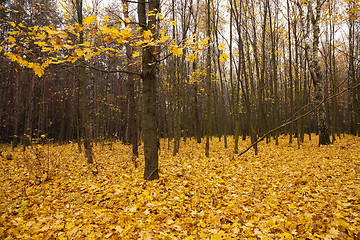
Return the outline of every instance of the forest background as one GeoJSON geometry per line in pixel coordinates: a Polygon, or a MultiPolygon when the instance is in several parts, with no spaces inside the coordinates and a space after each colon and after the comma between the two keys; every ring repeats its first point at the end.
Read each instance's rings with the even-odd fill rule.
{"type": "Polygon", "coordinates": [[[272,136],[278,144],[279,134],[288,133],[290,144],[296,136],[299,142],[303,142],[305,133],[319,133],[319,144],[329,145],[342,132],[359,135],[359,75],[359,5],[357,1],[251,1],[247,2],[225,1],[171,1],[162,3],[155,1],[126,2],[77,1],[3,1],[1,5],[2,45],[1,84],[1,142],[11,142],[15,148],[20,140],[28,142],[33,138],[45,137],[57,142],[77,141],[80,149],[83,140],[88,163],[93,163],[92,143],[115,139],[132,144],[134,162],[138,155],[139,138],[144,142],[146,179],[157,178],[159,138],[173,139],[173,155],[178,154],[181,138],[196,137],[198,144],[205,135],[205,155],[209,156],[209,137],[223,138],[226,148],[228,135],[233,135],[235,140],[234,152],[238,153],[239,136],[249,136],[256,155],[258,142],[266,137],[268,143],[272,136]]]}
{"type": "Polygon", "coordinates": [[[264,238],[273,239],[358,239],[360,230],[359,220],[359,206],[360,63],[360,12],[358,0],[285,0],[232,1],[212,0],[147,0],[132,1],[70,0],[0,0],[0,111],[1,171],[0,238],[63,239],[143,238],[180,239],[264,238]]]}

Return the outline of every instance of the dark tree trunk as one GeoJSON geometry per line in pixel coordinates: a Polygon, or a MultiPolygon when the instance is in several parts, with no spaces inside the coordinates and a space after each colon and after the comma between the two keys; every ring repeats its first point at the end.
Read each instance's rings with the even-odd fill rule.
{"type": "MultiPolygon", "coordinates": [[[[143,114],[142,119],[144,149],[145,162],[144,179],[147,180],[159,179],[158,168],[158,154],[159,142],[157,134],[156,102],[157,94],[156,95],[157,78],[155,69],[156,61],[154,57],[155,47],[150,46],[143,49],[142,68],[143,94],[143,114]]],[[[148,16],[148,26],[156,26],[156,14],[160,6],[160,0],[149,0],[149,12],[155,13],[148,16]]],[[[145,30],[146,24],[145,1],[139,1],[138,5],[139,23],[141,27],[145,30]]],[[[156,34],[156,27],[149,27],[154,37],[156,34]]]]}
{"type": "MultiPolygon", "coordinates": [[[[89,112],[86,94],[86,76],[84,58],[81,59],[79,78],[80,96],[80,106],[81,120],[81,124],[82,132],[84,140],[85,156],[86,157],[89,164],[93,163],[93,158],[92,143],[90,137],[90,132],[89,119],[88,121],[89,116],[89,112]]],[[[78,22],[81,26],[82,24],[83,19],[82,12],[82,0],[78,0],[76,1],[77,5],[78,22]]],[[[82,31],[80,33],[79,42],[81,45],[84,41],[84,34],[82,31]]]]}
{"type": "MultiPolygon", "coordinates": [[[[138,141],[137,120],[136,111],[137,109],[135,95],[135,76],[132,74],[128,74],[128,108],[127,135],[132,145],[132,154],[133,152],[132,160],[134,161],[136,168],[137,166],[136,158],[138,157],[138,141]]],[[[126,45],[126,54],[128,61],[128,68],[129,72],[133,72],[134,69],[133,64],[132,53],[133,55],[133,50],[132,46],[128,43],[126,45]]],[[[123,0],[124,10],[124,14],[125,18],[129,18],[128,7],[126,6],[126,2],[127,1],[123,0]]]]}

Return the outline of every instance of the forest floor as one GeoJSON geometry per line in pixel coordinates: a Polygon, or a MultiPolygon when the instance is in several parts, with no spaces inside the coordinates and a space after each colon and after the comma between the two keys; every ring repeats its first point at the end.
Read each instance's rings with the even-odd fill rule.
{"type": "MultiPolygon", "coordinates": [[[[0,157],[0,239],[210,239],[360,239],[360,138],[348,135],[336,140],[333,145],[317,147],[318,136],[313,135],[311,141],[306,137],[299,150],[296,141],[290,145],[286,136],[279,137],[280,144],[276,147],[274,141],[268,144],[262,142],[259,146],[259,153],[256,157],[252,150],[240,157],[233,154],[233,140],[229,137],[229,148],[225,149],[222,142],[215,138],[211,141],[211,158],[204,157],[204,143],[198,144],[193,140],[181,141],[180,153],[173,158],[171,147],[168,149],[167,141],[161,141],[160,168],[160,179],[148,182],[143,180],[143,156],[140,152],[139,167],[135,168],[131,158],[131,146],[118,143],[94,146],[96,165],[89,167],[75,143],[63,145],[53,144],[35,145],[24,152],[22,146],[11,151],[10,146],[2,146],[2,157],[0,157]]],[[[248,141],[240,141],[240,151],[250,145],[248,141]]]]}

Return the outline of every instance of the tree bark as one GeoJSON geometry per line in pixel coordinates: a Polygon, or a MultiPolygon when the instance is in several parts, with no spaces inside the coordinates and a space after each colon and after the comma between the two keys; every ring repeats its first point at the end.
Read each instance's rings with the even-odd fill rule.
{"type": "MultiPolygon", "coordinates": [[[[294,115],[293,114],[294,107],[293,100],[293,85],[292,66],[292,51],[291,32],[291,28],[290,11],[290,7],[289,0],[287,0],[287,14],[288,22],[287,20],[288,26],[288,34],[289,54],[289,90],[290,106],[289,108],[290,112],[290,116],[294,115]]],[[[292,143],[293,131],[293,124],[290,124],[289,129],[289,143],[292,143]]]]}
{"type": "MultiPolygon", "coordinates": [[[[143,114],[142,119],[144,150],[145,161],[144,180],[153,180],[159,178],[158,167],[158,154],[159,142],[157,134],[156,102],[157,94],[156,90],[157,82],[157,78],[155,69],[156,61],[154,56],[155,52],[155,47],[150,46],[143,48],[142,67],[143,95],[143,114]]],[[[157,23],[156,18],[160,5],[160,0],[149,0],[149,11],[155,14],[149,14],[148,21],[149,30],[150,30],[153,36],[156,36],[156,29],[157,23]]],[[[139,1],[138,5],[139,23],[143,30],[146,30],[145,1],[139,1]]]]}
{"type": "MultiPolygon", "coordinates": [[[[310,72],[312,77],[315,93],[315,103],[317,104],[323,101],[324,97],[324,80],[322,75],[320,66],[319,61],[319,49],[320,27],[319,29],[320,13],[322,5],[321,0],[316,0],[316,15],[312,14],[311,4],[307,5],[309,6],[310,15],[313,17],[311,19],[313,27],[313,41],[312,58],[310,62],[310,72]]],[[[325,105],[321,104],[318,109],[317,116],[318,120],[319,134],[319,145],[327,145],[331,143],[330,138],[329,128],[326,119],[325,105]]]]}
{"type": "MultiPolygon", "coordinates": [[[[132,145],[132,160],[137,168],[137,164],[136,160],[138,156],[138,138],[137,119],[136,114],[137,116],[137,109],[135,95],[135,78],[134,74],[128,74],[128,108],[127,135],[132,145]]],[[[129,72],[134,72],[133,61],[133,56],[132,58],[133,51],[133,47],[127,42],[125,46],[126,50],[126,54],[128,62],[127,68],[129,72]]],[[[124,8],[124,17],[129,19],[129,13],[126,1],[122,0],[124,8]]],[[[126,25],[130,25],[127,22],[126,25]]]]}
{"type": "MultiPolygon", "coordinates": [[[[89,116],[89,112],[87,99],[86,94],[86,77],[84,57],[83,59],[82,57],[80,65],[79,81],[80,95],[80,101],[81,123],[82,133],[84,140],[85,156],[87,159],[87,163],[92,164],[93,162],[93,158],[92,143],[90,137],[90,132],[89,119],[88,121],[89,116]]],[[[78,18],[78,22],[81,26],[83,21],[82,8],[82,4],[83,6],[82,0],[76,0],[76,7],[78,18]]],[[[81,30],[79,40],[79,44],[84,43],[84,34],[81,30]]]]}

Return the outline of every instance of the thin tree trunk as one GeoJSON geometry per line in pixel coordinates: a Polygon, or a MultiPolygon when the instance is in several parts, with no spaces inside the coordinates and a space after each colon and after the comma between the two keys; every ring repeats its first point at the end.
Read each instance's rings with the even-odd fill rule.
{"type": "Polygon", "coordinates": [[[207,105],[206,110],[207,108],[206,121],[206,136],[205,153],[206,157],[209,157],[210,140],[211,128],[211,124],[212,120],[211,115],[212,117],[211,110],[211,81],[211,44],[210,46],[211,39],[210,18],[211,14],[210,13],[210,0],[208,0],[207,3],[207,35],[209,43],[208,45],[207,52],[207,74],[206,81],[207,91],[206,89],[207,95],[207,105]]]}
{"type": "MultiPolygon", "coordinates": [[[[179,63],[178,65],[179,60],[177,56],[173,55],[172,58],[172,63],[173,65],[172,70],[173,92],[174,114],[174,133],[173,152],[173,156],[175,156],[179,151],[180,146],[181,128],[181,118],[180,113],[181,115],[180,94],[180,81],[178,67],[179,63]]],[[[172,0],[172,17],[174,21],[175,19],[175,0],[172,0]]],[[[177,26],[173,25],[173,39],[176,39],[176,27],[177,26]]]]}
{"type": "Polygon", "coordinates": [[[15,113],[14,114],[14,131],[12,145],[12,147],[13,151],[14,149],[18,145],[19,141],[18,130],[19,132],[19,111],[20,113],[19,104],[19,88],[20,82],[19,84],[20,75],[19,77],[20,72],[19,69],[16,68],[15,79],[15,87],[14,91],[15,95],[14,108],[15,113]]]}
{"type": "MultiPolygon", "coordinates": [[[[294,105],[293,100],[293,85],[292,66],[292,51],[291,32],[291,28],[290,11],[290,7],[289,0],[287,0],[287,8],[288,28],[288,34],[289,54],[289,88],[290,108],[290,116],[294,115],[293,114],[294,105]]],[[[294,133],[293,129],[294,125],[292,124],[290,124],[289,129],[289,143],[292,143],[293,131],[294,133]]]]}
{"type": "Polygon", "coordinates": [[[232,48],[233,40],[233,34],[232,30],[233,20],[233,4],[232,0],[230,0],[230,44],[229,48],[230,52],[230,76],[229,81],[231,85],[232,107],[232,117],[234,121],[234,153],[237,154],[238,152],[238,145],[240,128],[239,115],[239,81],[238,81],[236,86],[234,86],[233,79],[233,46],[232,48]]]}
{"type": "MultiPolygon", "coordinates": [[[[273,27],[271,10],[270,9],[270,5],[268,2],[269,14],[270,33],[271,41],[271,47],[272,73],[273,92],[274,102],[274,127],[277,127],[279,124],[279,112],[278,93],[278,86],[277,63],[276,52],[275,54],[276,48],[276,37],[274,31],[275,27],[273,27]]],[[[274,132],[276,144],[277,145],[279,144],[278,137],[279,134],[277,130],[274,132]]]]}
{"type": "MultiPolygon", "coordinates": [[[[83,58],[79,61],[81,61],[80,66],[79,80],[80,96],[80,105],[82,132],[84,140],[85,156],[87,158],[87,162],[91,164],[93,163],[93,159],[92,142],[90,138],[90,132],[89,119],[88,121],[89,116],[89,112],[87,99],[86,94],[86,78],[85,65],[84,58],[83,58]]],[[[77,7],[78,23],[82,26],[83,17],[82,12],[82,6],[83,4],[82,0],[78,0],[76,1],[77,7]]],[[[83,44],[84,42],[84,34],[81,30],[79,40],[79,44],[83,44]]]]}
{"type": "MultiPolygon", "coordinates": [[[[138,156],[138,138],[137,119],[136,114],[137,116],[137,109],[135,95],[135,76],[132,74],[128,74],[128,121],[127,134],[130,141],[132,145],[132,160],[137,168],[137,164],[136,160],[138,156]]],[[[126,48],[126,54],[128,62],[127,66],[129,72],[134,72],[134,66],[132,54],[133,54],[133,47],[127,42],[125,46],[126,48]]],[[[125,0],[122,1],[124,8],[124,17],[129,19],[129,13],[127,4],[125,0]]],[[[128,25],[128,23],[125,24],[128,25]]]]}

